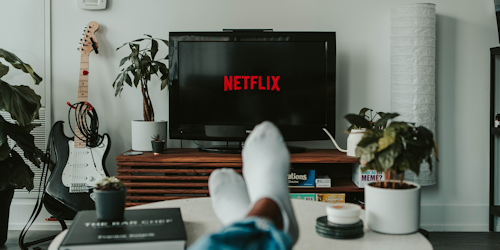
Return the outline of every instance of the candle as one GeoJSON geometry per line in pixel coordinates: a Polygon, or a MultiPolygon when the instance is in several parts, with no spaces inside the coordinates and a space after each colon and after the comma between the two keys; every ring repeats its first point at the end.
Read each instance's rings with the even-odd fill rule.
{"type": "Polygon", "coordinates": [[[339,224],[354,224],[360,220],[359,215],[360,217],[361,208],[358,204],[346,203],[344,204],[335,204],[327,206],[326,213],[327,211],[327,220],[332,223],[339,224]]]}

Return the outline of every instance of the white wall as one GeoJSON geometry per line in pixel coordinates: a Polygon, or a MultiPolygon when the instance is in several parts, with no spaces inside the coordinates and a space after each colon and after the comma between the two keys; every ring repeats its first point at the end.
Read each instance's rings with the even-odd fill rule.
{"type": "MultiPolygon", "coordinates": [[[[258,0],[248,1],[214,0],[210,1],[196,0],[173,1],[151,0],[136,1],[128,0],[108,0],[108,8],[103,11],[89,11],[78,9],[75,1],[61,0],[52,0],[51,18],[52,40],[52,97],[53,121],[67,120],[67,101],[76,102],[79,56],[76,47],[84,27],[89,21],[96,21],[101,25],[96,34],[99,44],[99,54],[90,54],[89,101],[96,107],[100,121],[100,133],[110,133],[112,145],[106,164],[112,174],[116,173],[115,157],[130,148],[130,120],[142,118],[142,101],[139,89],[126,87],[120,98],[115,98],[112,83],[118,72],[118,61],[127,54],[126,50],[114,51],[121,44],[147,34],[166,39],[169,31],[219,31],[225,28],[271,28],[277,31],[337,31],[337,122],[336,136],[341,146],[345,147],[346,136],[342,131],[348,126],[342,117],[347,113],[357,112],[362,107],[370,107],[378,111],[389,111],[390,71],[389,63],[390,29],[390,8],[400,4],[417,2],[408,0],[322,0],[308,1],[286,0],[258,0]]],[[[422,227],[432,231],[487,231],[488,220],[489,57],[489,48],[499,45],[493,0],[429,0],[436,4],[437,14],[437,138],[440,156],[437,185],[423,188],[422,197],[422,227]]],[[[168,91],[159,91],[159,84],[156,80],[151,87],[156,118],[168,120],[168,91]]],[[[313,148],[334,148],[329,141],[297,143],[313,148]]],[[[168,142],[168,147],[180,147],[178,140],[168,142]]],[[[183,142],[184,146],[194,146],[189,142],[183,142]]]]}

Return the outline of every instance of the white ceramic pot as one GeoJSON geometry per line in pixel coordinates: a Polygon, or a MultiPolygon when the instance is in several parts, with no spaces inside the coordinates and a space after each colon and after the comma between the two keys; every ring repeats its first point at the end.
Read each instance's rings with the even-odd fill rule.
{"type": "Polygon", "coordinates": [[[355,153],[355,152],[357,145],[361,140],[364,134],[366,129],[364,128],[360,129],[353,129],[351,130],[347,139],[347,156],[356,156],[355,153]]]}
{"type": "Polygon", "coordinates": [[[416,188],[408,189],[390,189],[374,187],[369,184],[365,185],[365,207],[367,223],[368,227],[373,231],[389,234],[410,234],[418,231],[420,220],[420,185],[412,182],[404,182],[416,186],[416,188]]]}
{"type": "Polygon", "coordinates": [[[152,138],[151,137],[157,134],[161,135],[160,136],[160,140],[165,140],[166,142],[167,136],[167,121],[151,121],[135,120],[131,122],[132,140],[132,150],[137,151],[152,151],[152,147],[151,142],[152,138]]]}

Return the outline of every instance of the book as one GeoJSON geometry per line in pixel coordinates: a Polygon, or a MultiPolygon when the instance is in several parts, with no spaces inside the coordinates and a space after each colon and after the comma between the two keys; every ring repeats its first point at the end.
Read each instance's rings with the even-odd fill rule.
{"type": "Polygon", "coordinates": [[[329,176],[320,176],[315,179],[316,187],[317,188],[330,188],[331,186],[331,178],[330,180],[329,176]]]}
{"type": "Polygon", "coordinates": [[[319,193],[317,194],[316,195],[316,201],[320,202],[333,203],[345,203],[345,193],[319,193]]]}
{"type": "Polygon", "coordinates": [[[293,199],[297,199],[309,201],[316,201],[316,194],[314,193],[290,193],[290,198],[293,199]]]}
{"type": "Polygon", "coordinates": [[[78,212],[74,220],[60,246],[58,250],[102,249],[118,249],[122,250],[135,249],[167,249],[172,250],[177,249],[184,250],[187,238],[183,220],[179,208],[164,208],[160,209],[149,209],[125,210],[123,221],[98,221],[95,210],[87,210],[78,212]]]}
{"type": "Polygon", "coordinates": [[[291,169],[288,175],[288,186],[291,187],[297,187],[304,188],[309,187],[314,188],[315,186],[315,170],[293,169],[291,169]]]}
{"type": "Polygon", "coordinates": [[[374,182],[378,180],[383,182],[384,178],[384,173],[376,173],[378,172],[374,170],[370,170],[363,172],[361,172],[359,164],[353,164],[352,171],[352,180],[356,186],[360,188],[364,188],[367,183],[374,182]]]}

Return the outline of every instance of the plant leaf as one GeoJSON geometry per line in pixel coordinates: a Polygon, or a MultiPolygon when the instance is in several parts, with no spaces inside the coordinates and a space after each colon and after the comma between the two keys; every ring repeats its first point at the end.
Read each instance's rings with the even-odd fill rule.
{"type": "Polygon", "coordinates": [[[115,97],[119,95],[122,91],[123,87],[124,75],[126,72],[127,71],[123,71],[119,76],[119,77],[115,83],[116,84],[115,87],[115,97]]]}
{"type": "Polygon", "coordinates": [[[165,87],[169,86],[169,79],[167,78],[168,79],[161,80],[161,89],[162,91],[165,87]]]}
{"type": "Polygon", "coordinates": [[[150,38],[152,38],[152,36],[148,34],[143,34],[146,36],[150,38]]]}
{"type": "Polygon", "coordinates": [[[122,58],[120,62],[119,67],[123,66],[123,65],[129,58],[129,56],[125,56],[127,57],[122,58]]]}
{"type": "Polygon", "coordinates": [[[0,171],[0,191],[8,188],[11,187],[10,181],[12,174],[12,170],[11,170],[13,167],[11,163],[11,158],[6,159],[8,160],[0,161],[0,171]]]}
{"type": "Polygon", "coordinates": [[[169,42],[170,41],[161,39],[159,40],[163,41],[163,43],[167,46],[169,46],[169,42]]]}
{"type": "Polygon", "coordinates": [[[365,119],[365,117],[361,115],[351,114],[347,114],[344,118],[349,122],[354,125],[361,128],[370,128],[370,123],[369,121],[365,119]]]}
{"type": "Polygon", "coordinates": [[[42,80],[42,78],[37,74],[34,71],[30,65],[23,62],[16,55],[5,50],[0,48],[0,57],[2,57],[14,67],[21,70],[25,73],[26,73],[30,74],[34,81],[35,85],[38,85],[42,80]]]}
{"type": "Polygon", "coordinates": [[[156,40],[152,39],[151,50],[150,49],[151,55],[152,60],[154,60],[155,57],[158,51],[158,42],[156,40]]]}
{"type": "Polygon", "coordinates": [[[29,124],[35,119],[38,118],[39,113],[38,112],[41,106],[41,97],[34,92],[30,87],[22,85],[20,86],[13,86],[1,80],[0,81],[0,110],[4,110],[10,113],[12,118],[18,122],[22,126],[29,124]]]}
{"type": "MultiPolygon", "coordinates": [[[[10,156],[10,152],[11,150],[6,140],[2,143],[0,141],[0,162],[5,160],[10,156]]],[[[1,191],[1,187],[0,189],[1,191]]]]}
{"type": "Polygon", "coordinates": [[[10,138],[12,138],[22,150],[25,158],[32,162],[32,163],[38,167],[40,167],[41,160],[44,156],[43,152],[35,146],[34,140],[34,136],[30,132],[36,127],[40,126],[40,124],[32,124],[25,126],[21,126],[16,124],[12,124],[8,122],[2,117],[0,115],[0,129],[4,130],[10,138]]]}
{"type": "Polygon", "coordinates": [[[130,86],[132,86],[132,82],[130,77],[128,73],[126,73],[125,76],[125,82],[130,86]]]}
{"type": "Polygon", "coordinates": [[[134,77],[134,81],[133,82],[135,87],[137,88],[141,78],[139,72],[136,70],[134,70],[133,73],[134,77]]]}
{"type": "Polygon", "coordinates": [[[7,74],[9,70],[9,67],[5,65],[0,62],[0,78],[7,74]]]}
{"type": "Polygon", "coordinates": [[[359,115],[365,117],[366,112],[368,111],[372,111],[373,110],[368,108],[364,107],[366,108],[362,108],[359,113],[359,115]]]}
{"type": "Polygon", "coordinates": [[[11,159],[14,166],[11,170],[12,170],[11,178],[10,178],[9,182],[17,188],[22,188],[26,187],[27,191],[31,191],[34,187],[33,181],[34,177],[34,173],[21,157],[16,151],[13,150],[11,151],[12,157],[11,159]]]}
{"type": "Polygon", "coordinates": [[[383,113],[384,115],[376,122],[374,126],[377,128],[380,127],[384,128],[385,126],[386,128],[387,123],[389,120],[394,118],[400,115],[397,113],[383,113]]]}

